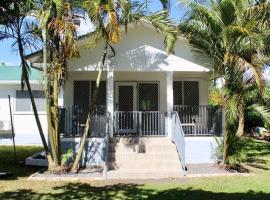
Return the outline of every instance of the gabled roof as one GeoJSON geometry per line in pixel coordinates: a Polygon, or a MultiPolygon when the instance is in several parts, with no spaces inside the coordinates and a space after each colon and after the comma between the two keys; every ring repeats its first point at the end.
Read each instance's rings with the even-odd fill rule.
{"type": "MultiPolygon", "coordinates": [[[[21,81],[21,76],[22,70],[21,72],[21,67],[17,65],[8,65],[0,64],[0,83],[2,82],[6,82],[10,81],[17,82],[21,81]]],[[[36,81],[41,80],[41,72],[36,69],[31,68],[31,71],[29,79],[32,81],[36,81]]]]}
{"type": "MultiPolygon", "coordinates": [[[[160,71],[165,71],[169,70],[176,71],[199,72],[208,72],[212,71],[211,63],[208,65],[209,59],[197,59],[187,42],[186,39],[179,35],[175,47],[175,53],[168,56],[162,44],[164,33],[159,33],[151,26],[147,23],[141,23],[139,24],[130,24],[129,26],[134,29],[128,34],[123,34],[123,38],[132,37],[136,42],[131,43],[129,38],[114,46],[117,53],[115,59],[117,62],[113,69],[116,71],[128,70],[129,71],[151,71],[155,70],[160,71]],[[153,31],[153,34],[148,32],[148,38],[140,41],[140,37],[144,34],[139,30],[149,30],[153,31]],[[157,44],[154,40],[162,41],[157,44]]],[[[82,54],[79,59],[70,59],[68,62],[70,71],[95,71],[100,64],[99,64],[101,56],[99,52],[102,52],[102,48],[99,44],[94,48],[99,51],[91,51],[91,54],[86,56],[82,54]]],[[[27,54],[26,59],[36,66],[42,64],[42,50],[28,55],[27,54]]],[[[88,37],[95,32],[92,32],[78,37],[78,43],[80,51],[86,50],[88,37]]],[[[110,63],[110,67],[112,67],[114,63],[110,63]]],[[[126,30],[122,29],[120,30],[124,32],[126,30]]]]}

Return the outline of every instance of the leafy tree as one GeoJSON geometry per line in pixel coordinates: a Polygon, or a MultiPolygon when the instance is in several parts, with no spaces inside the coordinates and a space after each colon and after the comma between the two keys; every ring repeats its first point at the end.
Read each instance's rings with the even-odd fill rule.
{"type": "MultiPolygon", "coordinates": [[[[264,91],[264,82],[262,75],[265,64],[269,61],[269,47],[270,43],[269,36],[269,19],[270,3],[267,1],[263,3],[257,3],[246,0],[221,0],[217,1],[212,1],[210,8],[197,3],[189,3],[190,12],[187,18],[179,27],[183,34],[188,38],[189,42],[193,47],[198,56],[198,60],[202,56],[207,56],[211,58],[214,69],[215,77],[222,77],[225,83],[223,87],[224,93],[224,105],[226,122],[225,124],[224,147],[224,154],[223,158],[225,163],[228,163],[228,158],[233,152],[233,141],[236,136],[242,136],[244,132],[245,115],[244,114],[245,108],[244,97],[248,88],[255,84],[260,94],[264,91]]],[[[265,114],[267,113],[265,109],[257,106],[253,108],[261,111],[265,114]]]]}
{"type": "Polygon", "coordinates": [[[21,0],[10,0],[12,1],[3,0],[0,4],[0,40],[4,40],[9,39],[14,41],[12,45],[13,48],[17,47],[20,56],[22,73],[21,78],[21,86],[23,90],[25,84],[28,91],[32,106],[34,115],[38,129],[43,145],[46,154],[49,160],[51,160],[51,156],[49,150],[40,121],[35,102],[32,92],[31,86],[29,80],[29,75],[31,71],[29,66],[25,59],[25,49],[33,48],[37,44],[33,42],[38,38],[33,38],[33,35],[31,33],[33,27],[35,27],[35,24],[27,18],[27,17],[32,10],[33,9],[32,5],[29,1],[21,0]]]}
{"type": "Polygon", "coordinates": [[[59,124],[58,99],[61,88],[64,84],[67,77],[67,65],[66,63],[67,59],[79,57],[79,52],[77,47],[76,34],[76,25],[74,19],[75,8],[72,8],[72,5],[79,6],[78,2],[65,0],[43,0],[39,2],[35,2],[35,14],[36,18],[39,22],[42,37],[43,49],[43,68],[45,87],[48,128],[49,141],[50,143],[50,150],[53,158],[51,163],[49,163],[49,170],[53,172],[62,172],[68,170],[65,166],[61,166],[61,154],[62,156],[60,136],[58,126],[59,124]]]}

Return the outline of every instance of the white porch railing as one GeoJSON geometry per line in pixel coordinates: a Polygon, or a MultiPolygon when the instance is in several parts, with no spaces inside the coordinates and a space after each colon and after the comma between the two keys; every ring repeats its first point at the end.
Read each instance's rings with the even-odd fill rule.
{"type": "Polygon", "coordinates": [[[214,106],[194,106],[178,105],[174,105],[174,109],[178,114],[179,118],[181,121],[184,132],[186,136],[220,136],[222,133],[222,110],[220,107],[214,106]]]}
{"type": "MultiPolygon", "coordinates": [[[[79,108],[78,106],[66,106],[64,107],[60,107],[59,110],[60,119],[59,122],[59,131],[62,136],[67,137],[81,137],[85,126],[86,119],[88,114],[88,109],[79,108]]],[[[108,116],[106,113],[102,114],[97,114],[96,110],[95,113],[91,115],[91,120],[90,137],[100,137],[104,138],[106,134],[108,131],[108,116]]]]}
{"type": "Polygon", "coordinates": [[[171,119],[172,127],[172,140],[175,144],[178,152],[179,157],[182,167],[184,174],[186,173],[185,153],[185,138],[184,131],[183,131],[181,123],[177,112],[175,110],[172,114],[172,121],[171,119]]]}
{"type": "Polygon", "coordinates": [[[165,136],[165,112],[155,111],[127,111],[129,112],[123,111],[115,111],[114,114],[114,136],[165,136]]]}

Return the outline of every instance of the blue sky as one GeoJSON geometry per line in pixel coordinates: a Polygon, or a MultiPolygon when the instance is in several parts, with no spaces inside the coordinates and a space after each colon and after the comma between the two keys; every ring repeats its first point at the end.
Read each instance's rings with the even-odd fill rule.
{"type": "MultiPolygon", "coordinates": [[[[0,41],[0,63],[3,62],[5,62],[7,64],[14,65],[12,64],[16,65],[20,64],[20,61],[18,53],[16,50],[16,48],[12,48],[11,46],[13,42],[13,41],[10,40],[0,41]]],[[[184,13],[184,9],[177,3],[177,0],[171,0],[170,6],[171,4],[170,16],[176,21],[177,21],[182,18],[184,13]]],[[[149,7],[150,10],[154,12],[159,10],[163,7],[162,6],[157,0],[150,0],[149,7]]],[[[86,22],[82,23],[82,26],[79,31],[82,33],[88,32],[92,30],[94,28],[90,25],[89,24],[87,19],[86,22]]],[[[144,0],[140,0],[142,1],[144,0]]]]}

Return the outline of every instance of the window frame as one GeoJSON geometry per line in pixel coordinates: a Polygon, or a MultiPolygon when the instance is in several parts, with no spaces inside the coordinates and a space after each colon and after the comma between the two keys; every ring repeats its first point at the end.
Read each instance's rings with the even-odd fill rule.
{"type": "MultiPolygon", "coordinates": [[[[192,78],[174,78],[173,81],[173,85],[174,83],[175,82],[180,81],[182,82],[181,86],[182,84],[182,102],[181,106],[189,106],[184,104],[185,102],[185,96],[184,92],[185,94],[184,89],[185,89],[184,86],[184,82],[198,82],[198,106],[200,106],[200,79],[192,78]]],[[[173,104],[174,106],[177,105],[179,104],[174,104],[174,101],[173,104]]]]}
{"type": "MultiPolygon", "coordinates": [[[[34,113],[33,110],[30,98],[27,90],[15,89],[14,95],[13,108],[13,113],[17,115],[32,115],[34,113]],[[30,106],[30,110],[26,111],[21,111],[17,110],[17,91],[22,92],[26,92],[28,96],[29,103],[31,104],[30,106]]],[[[45,110],[39,110],[37,106],[37,113],[40,114],[44,114],[48,113],[46,111],[46,97],[44,96],[45,110]]],[[[31,91],[40,91],[44,92],[44,94],[45,96],[45,91],[40,89],[34,89],[31,91]]],[[[35,100],[38,98],[34,97],[35,100]]]]}

